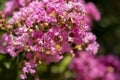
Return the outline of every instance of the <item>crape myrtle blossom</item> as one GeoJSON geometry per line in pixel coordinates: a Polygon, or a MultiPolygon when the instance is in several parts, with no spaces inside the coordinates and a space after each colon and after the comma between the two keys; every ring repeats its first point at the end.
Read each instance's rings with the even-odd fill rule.
{"type": "Polygon", "coordinates": [[[23,74],[21,75],[20,76],[21,79],[26,79],[27,78],[27,74],[30,73],[31,74],[35,74],[36,70],[35,69],[37,65],[37,64],[32,63],[34,62],[26,62],[25,67],[22,68],[22,70],[23,74]]]}
{"type": "Polygon", "coordinates": [[[99,10],[98,10],[96,5],[92,2],[87,2],[86,4],[85,0],[72,0],[70,1],[78,2],[78,1],[82,3],[83,4],[84,4],[85,9],[86,7],[86,12],[87,16],[85,18],[86,23],[90,26],[92,26],[93,21],[100,21],[101,18],[101,14],[99,10]]]}
{"type": "Polygon", "coordinates": [[[94,56],[90,55],[89,52],[79,52],[79,55],[74,58],[71,63],[69,67],[69,69],[73,71],[73,78],[76,80],[102,80],[101,77],[103,77],[105,72],[105,67],[98,62],[97,59],[94,58],[94,56]]]}
{"type": "Polygon", "coordinates": [[[34,0],[10,0],[6,2],[5,5],[4,13],[6,17],[7,16],[12,15],[14,11],[19,10],[19,8],[26,6],[32,1],[34,0]]]}
{"type": "Polygon", "coordinates": [[[120,59],[118,57],[111,55],[106,55],[108,56],[103,56],[99,57],[99,61],[105,65],[106,68],[107,66],[107,69],[110,73],[107,74],[106,77],[107,75],[106,79],[111,80],[111,79],[114,80],[120,80],[120,59]]]}
{"type": "Polygon", "coordinates": [[[79,52],[79,55],[74,58],[73,59],[69,66],[69,68],[73,73],[73,78],[76,80],[119,80],[120,78],[120,67],[119,69],[120,64],[120,60],[113,56],[108,56],[110,55],[106,56],[96,57],[92,55],[89,54],[89,52],[79,52]]]}
{"type": "Polygon", "coordinates": [[[86,23],[90,26],[92,26],[93,20],[96,21],[100,21],[101,17],[101,15],[95,4],[91,2],[87,2],[89,3],[86,3],[85,8],[86,6],[86,10],[88,17],[84,17],[86,18],[86,23]]]}
{"type": "MultiPolygon", "coordinates": [[[[93,20],[98,21],[101,19],[101,15],[95,4],[91,2],[86,3],[85,0],[66,0],[67,1],[78,2],[82,3],[85,8],[86,8],[86,12],[87,16],[85,16],[85,20],[88,25],[91,26],[92,26],[92,24],[93,20]]],[[[36,1],[34,0],[10,0],[6,2],[5,5],[4,13],[6,16],[13,15],[14,12],[19,10],[21,8],[27,6],[33,1],[36,1]]],[[[63,2],[64,0],[53,0],[55,1],[49,0],[36,0],[39,1],[43,1],[45,3],[50,1],[54,2],[59,1],[59,2],[63,2]]],[[[62,5],[58,4],[60,5],[57,4],[58,7],[56,8],[59,8],[58,11],[61,12],[60,8],[62,8],[58,6],[64,6],[62,5]]],[[[50,7],[54,5],[50,5],[51,3],[49,5],[48,7],[50,7]]]]}
{"type": "Polygon", "coordinates": [[[90,55],[91,54],[96,54],[98,50],[99,46],[100,45],[96,42],[96,38],[95,35],[90,32],[90,26],[86,24],[85,18],[86,16],[86,12],[84,7],[82,3],[80,2],[75,2],[63,0],[43,0],[39,1],[35,1],[31,2],[28,6],[21,8],[20,7],[20,11],[14,13],[12,18],[7,22],[3,24],[5,25],[8,23],[11,27],[4,26],[4,27],[8,32],[4,34],[1,38],[0,43],[0,52],[3,54],[8,54],[13,57],[19,57],[20,54],[25,54],[25,60],[23,60],[24,65],[22,69],[23,74],[20,76],[22,80],[23,79],[27,78],[27,74],[31,73],[29,74],[35,75],[35,69],[38,64],[42,62],[48,64],[52,62],[58,62],[63,58],[64,58],[63,54],[68,54],[76,56],[81,51],[88,51],[90,55]],[[33,67],[30,66],[35,65],[37,65],[33,67]]]}

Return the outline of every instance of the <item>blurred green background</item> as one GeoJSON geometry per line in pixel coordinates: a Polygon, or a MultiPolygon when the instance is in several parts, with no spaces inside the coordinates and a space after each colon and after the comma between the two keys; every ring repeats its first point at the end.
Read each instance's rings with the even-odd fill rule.
{"type": "MultiPolygon", "coordinates": [[[[101,55],[112,54],[117,56],[120,57],[120,0],[86,0],[86,2],[93,1],[91,2],[95,3],[101,13],[101,21],[93,23],[93,32],[97,37],[97,41],[98,41],[100,45],[100,49],[99,50],[98,55],[101,55]]],[[[21,72],[19,70],[18,72],[19,65],[17,63],[21,60],[19,60],[15,58],[11,59],[9,55],[5,56],[4,56],[0,54],[0,80],[19,80],[17,75],[21,72]]],[[[55,80],[59,78],[59,80],[63,80],[61,76],[64,75],[62,74],[58,74],[63,72],[68,75],[65,76],[70,76],[69,72],[65,72],[64,71],[65,67],[67,62],[68,64],[69,56],[68,59],[63,60],[61,63],[54,66],[52,64],[47,67],[46,65],[42,64],[40,66],[38,70],[40,69],[40,77],[44,77],[43,78],[42,80],[55,80]],[[44,78],[47,74],[48,78],[44,79],[44,78]],[[54,74],[50,74],[51,72],[54,74]],[[62,67],[60,66],[61,64],[62,66],[62,67]],[[56,74],[53,73],[58,73],[56,74]]],[[[0,0],[0,9],[2,10],[4,7],[4,2],[7,0],[0,0]]],[[[31,76],[28,80],[33,80],[31,76]]],[[[1,30],[0,33],[2,32],[1,30]]]]}

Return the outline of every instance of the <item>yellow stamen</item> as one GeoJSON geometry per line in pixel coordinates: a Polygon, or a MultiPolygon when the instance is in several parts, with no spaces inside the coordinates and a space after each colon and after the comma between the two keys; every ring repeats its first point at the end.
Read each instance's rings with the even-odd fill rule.
{"type": "Polygon", "coordinates": [[[7,29],[12,29],[14,27],[12,25],[8,24],[6,26],[7,29]]]}
{"type": "Polygon", "coordinates": [[[68,14],[64,13],[62,13],[64,14],[60,17],[63,18],[68,14]]]}
{"type": "Polygon", "coordinates": [[[39,59],[38,63],[41,64],[42,63],[39,59]]]}
{"type": "Polygon", "coordinates": [[[59,44],[58,44],[55,46],[56,50],[60,50],[61,49],[61,45],[59,44]]]}
{"type": "Polygon", "coordinates": [[[70,55],[73,57],[75,57],[75,54],[73,53],[70,55]]]}
{"type": "Polygon", "coordinates": [[[51,53],[49,52],[51,51],[47,50],[46,49],[45,54],[49,55],[51,53]]]}
{"type": "Polygon", "coordinates": [[[29,29],[29,32],[33,32],[33,29],[29,29]]]}
{"type": "Polygon", "coordinates": [[[48,26],[48,23],[42,23],[46,26],[48,26]]]}
{"type": "Polygon", "coordinates": [[[4,24],[0,24],[0,27],[4,26],[2,25],[4,24]]]}
{"type": "Polygon", "coordinates": [[[57,15],[55,11],[53,11],[48,15],[55,17],[57,16],[55,15],[57,15]]]}
{"type": "Polygon", "coordinates": [[[70,18],[71,22],[74,23],[74,22],[73,18],[70,18]]]}
{"type": "Polygon", "coordinates": [[[79,50],[83,50],[82,49],[81,45],[77,45],[76,44],[75,49],[79,50]]]}
{"type": "Polygon", "coordinates": [[[108,69],[107,70],[110,72],[114,72],[114,68],[110,66],[106,68],[108,69]]]}
{"type": "Polygon", "coordinates": [[[26,51],[30,51],[29,46],[25,46],[24,50],[26,51]]]}
{"type": "Polygon", "coordinates": [[[5,30],[5,28],[3,27],[0,29],[5,30]]]}

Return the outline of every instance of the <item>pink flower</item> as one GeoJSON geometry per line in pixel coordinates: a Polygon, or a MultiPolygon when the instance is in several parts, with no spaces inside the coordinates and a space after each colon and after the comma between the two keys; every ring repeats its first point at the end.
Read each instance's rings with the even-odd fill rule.
{"type": "Polygon", "coordinates": [[[22,79],[26,79],[28,77],[26,76],[29,72],[31,74],[35,74],[36,70],[35,69],[37,65],[32,62],[26,62],[25,65],[26,66],[22,68],[23,75],[22,73],[20,77],[22,79]]]}
{"type": "Polygon", "coordinates": [[[97,53],[99,48],[99,44],[95,42],[91,43],[90,43],[86,49],[86,51],[90,51],[92,54],[96,54],[97,53]]]}
{"type": "Polygon", "coordinates": [[[103,80],[119,80],[120,78],[118,75],[120,75],[119,64],[120,66],[120,59],[119,61],[116,57],[109,55],[111,56],[106,56],[96,57],[92,55],[91,56],[89,52],[80,52],[78,56],[74,57],[74,58],[69,66],[69,68],[73,73],[73,78],[76,80],[94,80],[98,79],[103,80]],[[116,61],[117,65],[114,64],[116,61]],[[85,54],[86,53],[88,54],[85,54]]]}
{"type": "Polygon", "coordinates": [[[86,4],[87,12],[87,13],[91,19],[93,19],[97,21],[99,21],[101,17],[100,18],[100,13],[96,7],[95,4],[94,4],[91,2],[90,2],[86,4]]]}
{"type": "Polygon", "coordinates": [[[18,0],[18,1],[21,6],[25,6],[29,4],[32,0],[18,0]]]}
{"type": "Polygon", "coordinates": [[[96,8],[95,4],[91,3],[93,2],[88,2],[87,4],[86,2],[85,8],[86,6],[86,10],[88,17],[85,17],[85,19],[88,25],[92,26],[92,22],[93,20],[98,21],[100,21],[101,17],[101,15],[97,8],[96,8]]]}
{"type": "Polygon", "coordinates": [[[23,80],[24,80],[28,77],[24,74],[23,74],[19,76],[21,77],[20,78],[23,80]]]}
{"type": "Polygon", "coordinates": [[[5,3],[5,7],[4,12],[5,15],[11,15],[13,13],[14,9],[14,3],[11,1],[9,1],[5,3]]]}

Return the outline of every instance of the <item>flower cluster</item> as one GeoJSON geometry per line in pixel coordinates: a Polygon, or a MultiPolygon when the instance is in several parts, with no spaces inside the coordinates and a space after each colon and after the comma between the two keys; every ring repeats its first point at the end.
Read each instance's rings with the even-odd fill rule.
{"type": "Polygon", "coordinates": [[[44,62],[48,64],[52,62],[58,62],[64,57],[63,54],[69,54],[75,56],[77,56],[79,52],[84,51],[89,51],[89,54],[96,54],[98,50],[99,46],[97,42],[96,41],[96,36],[94,35],[90,32],[90,28],[86,23],[85,19],[86,15],[85,9],[82,3],[80,2],[71,1],[63,0],[53,0],[55,1],[49,0],[42,0],[40,1],[34,1],[30,3],[27,7],[20,8],[20,12],[15,12],[13,16],[8,22],[9,23],[11,27],[9,28],[5,26],[5,29],[7,29],[8,33],[3,34],[3,35],[0,41],[0,52],[4,54],[8,54],[12,56],[13,57],[19,57],[20,54],[24,54],[26,59],[25,63],[24,61],[25,66],[22,71],[24,72],[21,76],[22,80],[23,79],[27,78],[27,74],[29,73],[31,74],[35,74],[35,65],[39,64],[40,62],[44,62]]]}
{"type": "Polygon", "coordinates": [[[102,63],[104,64],[102,65],[106,65],[105,66],[109,72],[106,76],[107,76],[107,79],[112,80],[120,80],[120,75],[119,77],[120,73],[120,66],[119,68],[120,64],[120,59],[118,59],[118,57],[111,55],[107,55],[109,56],[103,56],[99,57],[99,61],[102,63]]]}
{"type": "Polygon", "coordinates": [[[101,17],[101,15],[97,8],[96,8],[95,4],[91,3],[93,2],[87,2],[89,3],[85,3],[87,4],[85,5],[88,17],[86,17],[86,23],[90,26],[92,26],[92,22],[93,20],[98,21],[100,21],[101,17]]]}
{"type": "MultiPolygon", "coordinates": [[[[92,26],[92,21],[94,20],[99,21],[101,16],[100,17],[100,13],[94,4],[95,3],[89,2],[87,3],[83,0],[65,0],[68,1],[77,2],[81,2],[84,6],[85,7],[87,16],[85,18],[86,23],[90,26],[92,26]]],[[[14,11],[17,11],[22,7],[28,6],[32,1],[36,1],[34,0],[10,0],[8,1],[7,1],[5,5],[4,14],[7,16],[12,15],[14,11]]],[[[50,0],[44,0],[43,1],[47,2],[50,0]]],[[[63,0],[59,0],[61,3],[63,0]]],[[[53,1],[59,1],[57,0],[55,0],[53,1]]]]}
{"type": "Polygon", "coordinates": [[[32,62],[26,62],[25,67],[22,68],[22,69],[23,74],[20,76],[22,80],[23,79],[27,78],[27,74],[30,73],[31,74],[35,74],[36,70],[35,69],[37,65],[32,62]]]}
{"type": "Polygon", "coordinates": [[[90,26],[92,26],[93,20],[98,21],[100,21],[101,17],[101,14],[94,3],[92,2],[87,2],[86,4],[85,0],[72,0],[70,1],[78,2],[78,1],[82,2],[83,5],[84,3],[84,8],[85,6],[87,16],[85,18],[86,23],[90,26]]]}
{"type": "Polygon", "coordinates": [[[5,7],[4,12],[5,16],[9,16],[13,14],[13,12],[19,10],[19,8],[26,6],[32,1],[34,0],[10,0],[5,3],[5,7]]]}
{"type": "Polygon", "coordinates": [[[112,56],[107,56],[97,57],[90,55],[89,56],[89,52],[81,52],[80,51],[79,56],[75,57],[72,61],[69,67],[69,69],[73,71],[74,72],[73,77],[76,80],[119,80],[120,78],[120,76],[117,75],[120,75],[120,67],[119,69],[120,63],[120,59],[119,61],[116,57],[112,56]]]}

